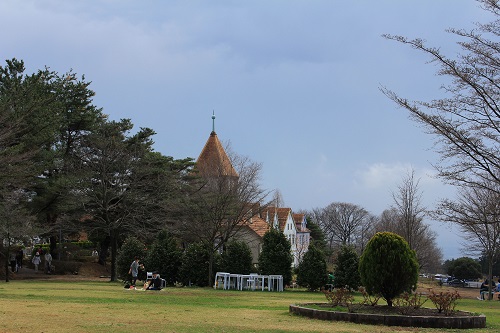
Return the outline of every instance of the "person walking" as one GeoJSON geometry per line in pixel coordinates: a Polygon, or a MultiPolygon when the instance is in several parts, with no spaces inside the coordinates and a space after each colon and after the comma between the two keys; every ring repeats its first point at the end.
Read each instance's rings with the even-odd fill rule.
{"type": "Polygon", "coordinates": [[[139,264],[139,257],[136,256],[134,260],[130,266],[129,272],[132,276],[131,286],[134,287],[135,287],[138,275],[139,268],[143,269],[145,267],[141,264],[139,264]]]}
{"type": "Polygon", "coordinates": [[[41,262],[40,253],[38,252],[37,251],[34,257],[33,256],[32,263],[34,264],[35,268],[35,272],[38,272],[38,267],[41,262]]]}
{"type": "Polygon", "coordinates": [[[46,274],[51,274],[52,261],[52,257],[49,251],[48,250],[45,254],[45,270],[46,274]]]}

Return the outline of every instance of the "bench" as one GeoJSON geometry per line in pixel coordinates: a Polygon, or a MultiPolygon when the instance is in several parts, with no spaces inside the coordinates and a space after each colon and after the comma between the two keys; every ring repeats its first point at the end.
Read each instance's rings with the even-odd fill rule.
{"type": "MultiPolygon", "coordinates": [[[[480,293],[480,297],[477,298],[484,301],[486,299],[486,295],[490,292],[486,290],[487,291],[481,291],[480,293]]],[[[500,299],[500,293],[497,291],[492,289],[491,294],[493,300],[495,294],[497,294],[497,297],[499,301],[500,299]]]]}

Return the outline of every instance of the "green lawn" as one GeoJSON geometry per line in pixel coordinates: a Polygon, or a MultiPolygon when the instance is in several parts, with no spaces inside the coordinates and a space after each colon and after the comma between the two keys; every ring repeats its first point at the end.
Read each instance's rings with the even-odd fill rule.
{"type": "MultiPolygon", "coordinates": [[[[117,283],[95,282],[29,281],[29,280],[0,283],[0,312],[2,320],[0,332],[132,332],[136,333],[171,332],[361,332],[438,332],[438,330],[375,326],[313,320],[288,314],[288,304],[308,302],[324,302],[326,298],[320,293],[311,293],[297,290],[280,293],[270,292],[232,291],[215,290],[207,288],[168,288],[159,292],[127,290],[117,283]]],[[[464,299],[459,301],[458,309],[487,314],[487,330],[470,330],[472,332],[500,332],[500,301],[484,302],[464,299]]],[[[457,330],[457,332],[468,332],[469,330],[457,330]]]]}

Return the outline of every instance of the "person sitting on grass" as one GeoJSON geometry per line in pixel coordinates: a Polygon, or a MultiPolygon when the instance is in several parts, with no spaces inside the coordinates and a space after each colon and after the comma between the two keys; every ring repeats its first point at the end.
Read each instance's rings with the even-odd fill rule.
{"type": "Polygon", "coordinates": [[[146,290],[161,290],[162,281],[158,272],[156,271],[154,272],[153,273],[153,277],[149,282],[148,286],[147,286],[146,290]]]}

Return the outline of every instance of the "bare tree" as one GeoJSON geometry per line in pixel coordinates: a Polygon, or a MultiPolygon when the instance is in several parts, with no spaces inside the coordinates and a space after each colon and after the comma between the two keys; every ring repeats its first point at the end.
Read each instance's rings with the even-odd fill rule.
{"type": "Polygon", "coordinates": [[[364,221],[361,225],[360,228],[358,237],[356,239],[356,243],[355,247],[357,250],[359,255],[361,255],[365,249],[366,246],[369,240],[376,234],[375,227],[379,221],[379,217],[371,214],[364,221]]]}
{"type": "MultiPolygon", "coordinates": [[[[489,186],[500,183],[500,106],[498,102],[500,94],[500,45],[496,40],[500,34],[500,20],[496,19],[492,22],[484,24],[476,23],[476,29],[469,31],[458,29],[449,29],[448,32],[459,38],[458,44],[463,51],[454,57],[448,57],[437,47],[430,47],[421,39],[408,39],[402,36],[384,35],[385,38],[406,44],[430,56],[431,61],[439,67],[438,74],[449,78],[451,83],[443,87],[446,97],[428,102],[418,101],[411,101],[398,95],[385,87],[381,88],[382,92],[400,106],[409,111],[412,119],[423,125],[428,132],[436,137],[436,148],[441,157],[440,162],[435,166],[442,178],[450,184],[459,185],[489,186]]],[[[497,0],[478,0],[484,9],[497,17],[500,13],[500,5],[497,0]]],[[[498,191],[498,186],[493,186],[491,190],[498,191]]]]}
{"type": "Polygon", "coordinates": [[[488,261],[488,275],[489,281],[492,281],[492,269],[500,249],[500,191],[491,189],[495,185],[486,185],[481,187],[464,187],[459,190],[458,200],[454,201],[448,200],[443,200],[436,211],[436,216],[443,221],[458,225],[464,234],[464,237],[468,245],[466,250],[479,256],[485,255],[488,261]]]}
{"type": "Polygon", "coordinates": [[[278,189],[277,188],[274,192],[272,201],[272,205],[277,208],[283,208],[285,207],[285,203],[281,191],[278,189]]]}
{"type": "Polygon", "coordinates": [[[401,183],[397,187],[397,191],[392,193],[394,206],[397,211],[400,220],[399,223],[400,234],[408,243],[412,249],[415,249],[417,238],[420,242],[423,231],[424,233],[425,226],[422,222],[427,210],[421,203],[422,193],[419,188],[420,179],[415,179],[415,172],[412,168],[403,178],[401,183]]]}
{"type": "Polygon", "coordinates": [[[382,213],[378,223],[375,228],[377,232],[382,231],[391,231],[403,237],[408,243],[411,249],[416,252],[418,261],[421,269],[430,269],[436,267],[436,263],[440,263],[442,259],[442,255],[441,251],[436,244],[436,233],[432,230],[428,224],[424,223],[424,218],[427,213],[425,208],[421,203],[422,193],[419,188],[419,179],[415,179],[415,173],[412,169],[407,175],[402,178],[402,182],[397,187],[397,191],[392,193],[393,201],[393,206],[382,213]]]}
{"type": "Polygon", "coordinates": [[[362,207],[350,203],[334,202],[324,208],[318,208],[313,210],[314,214],[314,218],[318,223],[325,235],[331,249],[338,248],[343,245],[355,245],[357,240],[360,236],[362,231],[369,222],[371,214],[362,207]]]}

